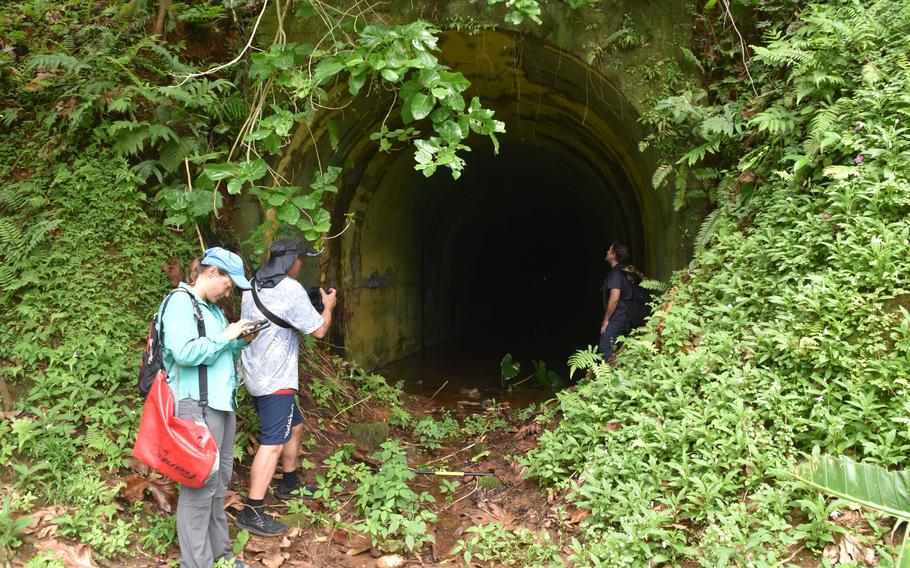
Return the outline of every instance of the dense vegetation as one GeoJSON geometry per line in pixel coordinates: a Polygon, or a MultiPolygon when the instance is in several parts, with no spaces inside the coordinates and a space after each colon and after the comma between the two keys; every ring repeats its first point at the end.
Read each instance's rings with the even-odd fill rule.
{"type": "MultiPolygon", "coordinates": [[[[705,87],[660,100],[643,119],[653,132],[647,141],[668,159],[653,177],[657,191],[675,191],[678,205],[704,197],[717,207],[702,228],[691,268],[676,275],[667,305],[624,347],[613,368],[582,351],[572,361],[592,373],[577,389],[560,395],[563,419],[523,461],[538,480],[589,512],[578,538],[569,542],[490,525],[471,531],[459,550],[469,557],[532,565],[561,565],[565,543],[576,565],[613,566],[692,561],[704,566],[776,566],[802,545],[817,553],[841,531],[828,515],[837,506],[805,490],[789,473],[804,453],[846,454],[889,467],[907,467],[910,357],[910,63],[910,7],[900,0],[838,1],[802,7],[787,1],[708,2],[700,19],[705,43],[687,52],[704,69],[705,87]],[[741,52],[740,33],[765,36],[750,59],[741,52]],[[751,17],[731,29],[729,13],[751,17]]],[[[150,36],[157,3],[28,0],[0,7],[0,254],[0,402],[25,412],[0,423],[0,461],[7,481],[0,509],[0,551],[20,546],[21,515],[49,502],[68,506],[56,524],[60,535],[79,538],[110,558],[137,541],[149,552],[166,548],[174,534],[166,519],[140,519],[137,510],[120,513],[106,475],[121,468],[136,428],[132,378],[146,320],[168,282],[159,267],[170,257],[190,258],[198,234],[216,240],[225,230],[215,215],[240,191],[254,194],[273,213],[257,237],[260,244],[283,224],[317,236],[330,227],[320,197],[333,189],[339,171],[329,168],[307,189],[283,185],[271,162],[288,135],[332,97],[352,97],[371,84],[398,94],[406,123],[429,117],[427,137],[412,128],[374,135],[383,148],[414,142],[417,167],[429,174],[440,166],[458,175],[470,132],[493,136],[503,128],[478,101],[464,101],[465,79],[437,65],[433,26],[368,27],[320,2],[295,3],[300,18],[322,10],[330,29],[351,40],[318,49],[283,40],[217,73],[182,82],[174,77],[205,69],[207,54],[184,46],[179,30],[211,28],[241,49],[258,13],[258,5],[175,3],[170,43],[150,36]]],[[[394,442],[378,454],[388,465],[379,484],[365,470],[345,470],[343,451],[325,480],[325,501],[332,502],[334,475],[363,481],[357,501],[361,529],[397,548],[420,547],[429,516],[408,493],[395,511],[382,509],[389,486],[405,491],[410,478],[394,442]],[[397,533],[373,518],[378,510],[403,517],[397,533]]],[[[540,20],[537,0],[488,1],[505,5],[509,23],[540,20]]],[[[431,420],[416,423],[416,434],[428,448],[453,428],[431,420]]],[[[393,405],[395,392],[356,371],[349,378],[371,384],[379,400],[393,405]]],[[[317,396],[330,400],[337,384],[316,382],[317,396]]],[[[889,549],[877,545],[884,567],[889,549]]],[[[570,9],[592,3],[566,0],[570,9]]]]}
{"type": "MultiPolygon", "coordinates": [[[[870,3],[830,2],[808,6],[792,18],[764,21],[766,41],[749,63],[755,91],[741,68],[741,88],[717,82],[711,91],[686,93],[660,103],[651,118],[663,120],[663,141],[695,132],[702,142],[675,165],[703,167],[708,158],[719,212],[708,219],[693,266],[677,275],[669,303],[623,348],[614,369],[580,353],[575,362],[588,364],[594,375],[575,391],[560,396],[564,419],[526,459],[533,475],[546,485],[568,489],[571,499],[590,511],[583,538],[572,546],[579,564],[613,566],[690,559],[702,566],[767,566],[780,564],[799,543],[818,553],[839,531],[828,515],[835,508],[795,483],[789,472],[804,455],[816,452],[845,454],[890,467],[908,467],[910,396],[910,254],[910,66],[907,59],[910,10],[906,3],[884,0],[870,3]]],[[[879,547],[883,565],[888,565],[889,551],[879,547]]]]}

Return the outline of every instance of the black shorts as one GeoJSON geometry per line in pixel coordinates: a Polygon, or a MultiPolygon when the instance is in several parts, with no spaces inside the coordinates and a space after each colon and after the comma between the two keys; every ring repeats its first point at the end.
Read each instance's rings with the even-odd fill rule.
{"type": "Polygon", "coordinates": [[[259,444],[264,445],[282,445],[290,440],[292,428],[303,422],[302,414],[296,402],[296,393],[287,394],[273,394],[251,397],[260,419],[260,437],[259,444]]]}

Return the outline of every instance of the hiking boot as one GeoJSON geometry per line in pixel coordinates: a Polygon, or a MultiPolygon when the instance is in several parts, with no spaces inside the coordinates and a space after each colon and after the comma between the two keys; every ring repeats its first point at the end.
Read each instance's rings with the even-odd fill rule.
{"type": "Polygon", "coordinates": [[[313,499],[317,488],[313,487],[298,485],[291,486],[287,485],[280,481],[275,487],[274,492],[274,496],[278,499],[285,501],[297,498],[309,499],[313,499]]]}
{"type": "Polygon", "coordinates": [[[236,516],[234,523],[239,528],[244,529],[253,534],[266,537],[280,536],[288,531],[289,527],[273,519],[263,511],[247,506],[241,513],[236,516]]]}

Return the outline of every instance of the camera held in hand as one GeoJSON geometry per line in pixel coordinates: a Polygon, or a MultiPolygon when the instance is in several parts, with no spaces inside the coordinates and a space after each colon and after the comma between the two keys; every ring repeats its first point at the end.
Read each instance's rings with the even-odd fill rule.
{"type": "Polygon", "coordinates": [[[306,289],[307,293],[312,304],[316,311],[321,313],[325,307],[322,300],[322,296],[320,292],[320,288],[324,288],[327,292],[331,290],[331,286],[327,286],[321,287],[318,286],[314,287],[310,287],[306,289]]]}

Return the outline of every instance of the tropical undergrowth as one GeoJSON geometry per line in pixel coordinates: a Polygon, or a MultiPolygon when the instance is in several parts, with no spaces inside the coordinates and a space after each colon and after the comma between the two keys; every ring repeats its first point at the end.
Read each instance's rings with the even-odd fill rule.
{"type": "MultiPolygon", "coordinates": [[[[872,3],[834,2],[805,6],[798,15],[758,21],[766,36],[749,63],[754,88],[741,67],[727,66],[741,78],[664,101],[649,119],[663,125],[651,141],[683,150],[663,168],[687,177],[681,188],[707,180],[717,207],[707,223],[691,267],[677,274],[667,303],[642,330],[625,340],[614,368],[588,355],[589,377],[573,391],[559,394],[563,419],[524,459],[532,476],[590,512],[571,548],[575,565],[632,566],[693,561],[702,566],[780,566],[799,545],[817,553],[837,536],[826,503],[810,495],[789,473],[807,453],[826,452],[891,467],[908,467],[910,360],[910,148],[910,65],[907,58],[910,9],[904,2],[881,0],[872,3]]],[[[892,563],[889,547],[877,546],[883,566],[892,563]]]]}

